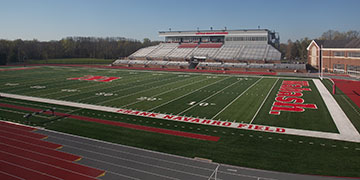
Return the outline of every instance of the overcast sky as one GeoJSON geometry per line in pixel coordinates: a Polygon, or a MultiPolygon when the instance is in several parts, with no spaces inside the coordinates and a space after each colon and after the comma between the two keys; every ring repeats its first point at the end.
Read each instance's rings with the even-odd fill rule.
{"type": "Polygon", "coordinates": [[[355,30],[360,31],[360,0],[0,0],[0,39],[25,39],[29,40],[36,39],[43,41],[56,40],[70,36],[86,36],[107,37],[112,36],[138,39],[149,38],[153,40],[163,40],[158,35],[158,31],[171,29],[176,30],[183,30],[210,29],[211,26],[215,29],[253,29],[259,27],[274,30],[280,33],[281,42],[285,42],[289,39],[295,40],[306,37],[313,38],[319,37],[324,32],[330,29],[342,31],[355,30]]]}

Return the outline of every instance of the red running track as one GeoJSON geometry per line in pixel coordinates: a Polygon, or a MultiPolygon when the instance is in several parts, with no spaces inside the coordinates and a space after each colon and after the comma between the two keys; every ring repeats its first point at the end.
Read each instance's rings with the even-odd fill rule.
{"type": "Polygon", "coordinates": [[[336,87],[337,87],[346,95],[360,108],[360,81],[344,80],[336,79],[332,79],[335,83],[336,87]]]}
{"type": "MultiPolygon", "coordinates": [[[[184,137],[188,138],[204,140],[211,141],[218,141],[221,137],[191,133],[179,131],[151,127],[119,122],[113,121],[100,119],[81,116],[76,115],[72,115],[63,113],[55,112],[55,115],[60,116],[66,116],[69,118],[71,118],[86,121],[93,122],[110,125],[127,128],[157,133],[184,137]]],[[[0,107],[3,107],[16,109],[28,111],[37,112],[41,111],[42,110],[28,107],[20,106],[9,104],[0,103],[0,107]]],[[[50,112],[46,112],[46,113],[51,114],[50,112]]]]}
{"type": "MultiPolygon", "coordinates": [[[[67,179],[86,180],[94,180],[95,178],[81,174],[65,169],[47,164],[28,158],[23,157],[17,154],[2,152],[4,151],[0,151],[0,159],[6,162],[10,162],[15,165],[28,168],[38,172],[44,173],[48,175],[62,179],[67,179]]],[[[35,178],[30,178],[33,179],[35,178]]]]}
{"type": "Polygon", "coordinates": [[[12,139],[19,140],[33,144],[39,145],[45,147],[53,149],[57,149],[62,147],[62,145],[57,144],[49,142],[44,141],[40,139],[31,138],[29,137],[17,134],[0,129],[0,137],[7,137],[12,139]]]}
{"type": "Polygon", "coordinates": [[[63,146],[49,142],[42,141],[46,136],[32,132],[35,128],[28,127],[0,121],[0,179],[70,179],[89,180],[93,180],[97,177],[104,175],[105,171],[97,169],[74,163],[72,162],[75,160],[79,160],[81,157],[67,153],[55,150],[55,149],[63,146]]]}
{"type": "Polygon", "coordinates": [[[45,174],[42,173],[25,167],[21,166],[8,162],[1,160],[0,159],[0,164],[1,170],[3,173],[10,174],[14,176],[18,177],[22,179],[29,179],[48,180],[59,180],[58,178],[45,174]]]}
{"type": "Polygon", "coordinates": [[[9,138],[0,136],[0,142],[9,145],[17,147],[19,147],[32,151],[36,152],[40,152],[47,155],[59,158],[64,160],[71,161],[77,161],[81,159],[81,158],[82,157],[71,154],[55,150],[56,149],[53,149],[38,145],[23,141],[9,138]]]}

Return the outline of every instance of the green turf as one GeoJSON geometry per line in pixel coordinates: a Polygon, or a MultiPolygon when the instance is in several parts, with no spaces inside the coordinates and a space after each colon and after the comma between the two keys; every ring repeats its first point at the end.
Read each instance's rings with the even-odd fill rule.
{"type": "MultiPolygon", "coordinates": [[[[183,73],[126,70],[73,67],[56,67],[47,66],[34,69],[11,71],[0,71],[0,92],[101,105],[182,115],[187,116],[243,122],[281,127],[330,132],[337,132],[336,128],[322,99],[313,82],[309,80],[311,92],[304,92],[305,103],[315,103],[319,109],[315,110],[307,109],[301,113],[289,113],[283,112],[278,116],[268,114],[277,93],[284,77],[251,77],[232,75],[218,75],[183,73]],[[67,78],[81,77],[86,75],[122,77],[112,82],[103,82],[72,80],[67,78]],[[46,86],[42,89],[37,89],[33,86],[46,86]],[[64,90],[77,90],[70,93],[64,90]]],[[[40,115],[29,120],[31,124],[55,130],[138,147],[190,157],[198,156],[211,159],[218,162],[255,168],[298,173],[345,176],[360,176],[359,170],[359,158],[360,148],[358,143],[351,143],[304,137],[216,127],[126,115],[87,110],[63,106],[17,100],[6,98],[0,98],[0,103],[14,104],[42,109],[56,107],[58,112],[69,113],[98,118],[176,130],[211,135],[220,137],[220,142],[210,142],[122,128],[47,115],[40,115]]],[[[28,123],[22,116],[29,112],[0,107],[0,119],[28,123]]],[[[350,100],[340,94],[336,99],[357,128],[360,127],[359,116],[349,104],[350,100]]],[[[330,86],[324,81],[325,86],[330,86]]]]}
{"type": "Polygon", "coordinates": [[[246,89],[242,90],[240,94],[232,99],[236,101],[229,101],[229,106],[223,111],[214,118],[225,120],[242,122],[250,123],[253,117],[255,116],[256,112],[260,107],[262,102],[266,96],[266,95],[271,88],[276,79],[271,78],[269,79],[264,78],[260,79],[251,78],[248,80],[250,84],[245,86],[246,89]],[[252,87],[249,85],[253,85],[252,87]]]}
{"type": "MultiPolygon", "coordinates": [[[[352,123],[358,131],[359,133],[360,131],[360,108],[347,96],[338,88],[336,86],[336,94],[332,96],[336,99],[336,100],[345,113],[351,121],[352,123]]],[[[332,93],[333,87],[332,88],[332,83],[330,80],[326,79],[325,79],[322,81],[327,89],[332,93]]]]}
{"type": "Polygon", "coordinates": [[[26,63],[33,64],[110,64],[115,60],[111,59],[104,59],[86,58],[65,58],[63,59],[56,59],[38,60],[27,60],[26,63]]]}
{"type": "Polygon", "coordinates": [[[264,78],[224,75],[211,75],[178,73],[125,70],[112,70],[95,68],[55,67],[39,67],[35,69],[14,71],[7,71],[1,72],[0,83],[5,85],[0,87],[0,92],[10,93],[91,104],[165,113],[219,120],[250,123],[292,128],[330,132],[338,132],[313,82],[309,81],[312,92],[304,92],[305,103],[316,103],[318,110],[307,109],[303,113],[283,112],[278,116],[268,114],[283,78],[262,77],[264,78]],[[103,82],[72,80],[67,78],[82,77],[86,75],[122,77],[112,82],[103,82]],[[7,86],[8,83],[19,83],[15,86],[7,86]],[[35,88],[40,86],[45,88],[35,88]]]}
{"type": "Polygon", "coordinates": [[[282,81],[283,80],[279,80],[273,90],[264,104],[258,115],[254,121],[254,124],[259,124],[275,126],[292,128],[299,129],[306,129],[320,131],[329,132],[333,132],[337,133],[338,131],[335,124],[332,119],[325,104],[322,99],[317,89],[312,80],[308,80],[310,87],[311,91],[303,91],[303,99],[305,100],[304,104],[316,104],[318,109],[307,109],[303,112],[283,112],[279,115],[273,115],[269,114],[271,107],[275,100],[276,95],[280,88],[282,81]]]}
{"type": "MultiPolygon", "coordinates": [[[[360,145],[356,143],[351,143],[321,139],[277,134],[207,126],[166,120],[152,119],[127,115],[88,110],[81,110],[73,112],[76,114],[91,117],[136,124],[169,129],[211,135],[220,137],[219,142],[212,142],[179,137],[123,128],[66,118],[55,118],[50,116],[31,118],[31,122],[49,129],[127,145],[180,155],[190,157],[201,157],[211,159],[216,162],[270,170],[298,173],[325,175],[359,177],[359,158],[360,145]]],[[[1,102],[31,107],[42,108],[52,107],[52,105],[22,101],[6,98],[0,98],[1,102]]],[[[24,122],[21,114],[4,111],[1,107],[1,119],[12,121],[24,122]]],[[[73,108],[57,106],[61,112],[72,111],[73,108]]]]}

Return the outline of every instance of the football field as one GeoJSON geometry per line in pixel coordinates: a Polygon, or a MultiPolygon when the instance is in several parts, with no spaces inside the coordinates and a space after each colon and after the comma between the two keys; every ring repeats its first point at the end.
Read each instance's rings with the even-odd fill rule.
{"type": "MultiPolygon", "coordinates": [[[[298,149],[312,151],[302,144],[318,145],[314,154],[303,154],[292,160],[309,163],[313,160],[301,158],[321,154],[319,163],[328,162],[327,155],[334,153],[327,149],[323,151],[317,148],[332,147],[345,147],[338,154],[345,154],[343,158],[350,159],[360,150],[357,143],[349,143],[358,141],[358,126],[348,128],[335,119],[334,112],[325,97],[324,90],[319,89],[321,81],[308,78],[194,73],[151,71],[55,66],[40,66],[36,67],[23,67],[3,68],[0,72],[0,111],[2,120],[6,120],[30,124],[46,128],[129,145],[193,157],[196,156],[213,157],[216,161],[251,167],[315,174],[312,170],[318,165],[288,169],[287,165],[273,166],[279,161],[283,161],[298,149]],[[251,157],[262,152],[263,148],[253,151],[262,144],[266,148],[275,148],[277,160],[272,163],[266,164],[251,161],[251,157]],[[200,141],[195,143],[185,137],[195,137],[193,133],[212,137],[199,137],[213,142],[200,141]],[[240,159],[232,159],[232,156],[225,156],[226,153],[242,154],[240,159]],[[45,112],[54,107],[56,117],[47,112],[45,112]],[[298,143],[289,150],[285,147],[294,142],[298,143]],[[252,142],[255,137],[262,140],[267,142],[252,142]],[[23,118],[33,112],[40,112],[28,118],[23,118]],[[206,148],[214,148],[214,152],[206,152],[206,148]],[[148,126],[166,129],[162,130],[148,128],[148,126]],[[348,156],[342,151],[350,149],[348,156]],[[243,153],[253,154],[245,158],[243,153]],[[121,128],[107,127],[112,124],[121,128]],[[190,148],[183,152],[179,151],[186,147],[190,148]],[[349,135],[342,131],[355,132],[349,135]],[[183,137],[178,139],[168,134],[183,137]],[[177,145],[168,146],[170,141],[177,145]],[[147,131],[143,132],[133,131],[133,129],[147,131]],[[335,145],[339,142],[347,145],[335,145]],[[196,153],[190,149],[198,149],[196,153]],[[273,139],[278,141],[272,144],[273,139]],[[333,140],[351,141],[342,142],[333,140]]],[[[333,167],[328,167],[322,174],[331,174],[333,167]]],[[[350,171],[341,175],[353,176],[358,174],[350,171]]],[[[356,121],[357,117],[350,117],[349,123],[356,121]]],[[[352,167],[356,160],[343,167],[352,167]]],[[[328,87],[327,80],[324,84],[328,87]]]]}
{"type": "Polygon", "coordinates": [[[337,133],[339,132],[321,96],[312,79],[300,78],[242,76],[236,75],[199,74],[167,72],[125,70],[92,68],[93,69],[66,67],[54,67],[39,67],[32,69],[9,71],[2,72],[0,92],[19,95],[87,104],[147,112],[152,112],[173,115],[229,122],[234,122],[267,126],[324,132],[337,133]],[[289,87],[298,86],[304,88],[288,90],[287,94],[279,95],[280,90],[290,82],[289,87]]]}

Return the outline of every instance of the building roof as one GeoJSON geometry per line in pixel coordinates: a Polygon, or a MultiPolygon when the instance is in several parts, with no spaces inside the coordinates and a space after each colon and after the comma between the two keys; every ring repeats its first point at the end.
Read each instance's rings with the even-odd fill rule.
{"type": "Polygon", "coordinates": [[[266,29],[241,29],[237,30],[202,30],[182,31],[159,31],[159,36],[163,36],[167,37],[174,36],[221,36],[234,35],[251,34],[267,36],[270,32],[270,34],[273,33],[273,34],[276,32],[266,29]]]}
{"type": "Polygon", "coordinates": [[[351,40],[314,40],[316,44],[320,47],[322,44],[323,48],[360,48],[360,39],[353,39],[351,40]]]}

